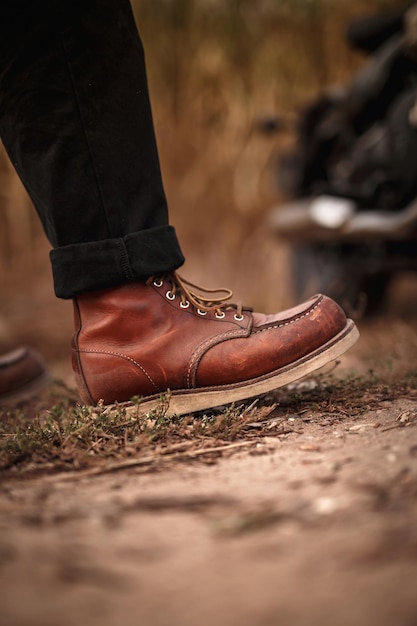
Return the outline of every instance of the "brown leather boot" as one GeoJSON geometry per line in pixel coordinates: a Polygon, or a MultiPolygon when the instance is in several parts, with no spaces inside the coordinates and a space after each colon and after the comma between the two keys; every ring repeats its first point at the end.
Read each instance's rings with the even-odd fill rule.
{"type": "Polygon", "coordinates": [[[33,349],[26,347],[20,347],[0,356],[0,407],[10,407],[28,399],[41,390],[50,382],[50,375],[40,355],[33,349]]]}
{"type": "Polygon", "coordinates": [[[140,283],[129,284],[112,289],[81,294],[75,301],[75,321],[77,329],[73,339],[73,366],[80,395],[84,403],[95,404],[100,400],[107,404],[128,402],[133,396],[141,396],[144,412],[157,406],[163,394],[169,392],[170,400],[168,414],[184,414],[242,400],[270,391],[302,377],[338,357],[354,344],[359,335],[354,323],[346,318],[340,307],[326,296],[318,295],[301,305],[274,315],[265,315],[213,298],[211,290],[208,298],[191,291],[194,286],[174,274],[140,283]]]}

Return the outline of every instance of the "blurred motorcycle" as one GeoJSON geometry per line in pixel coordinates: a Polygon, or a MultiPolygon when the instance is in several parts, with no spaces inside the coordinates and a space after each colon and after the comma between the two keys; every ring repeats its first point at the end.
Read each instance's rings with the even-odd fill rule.
{"type": "MultiPolygon", "coordinates": [[[[288,203],[273,208],[269,216],[269,224],[274,233],[292,244],[292,276],[297,299],[318,291],[326,293],[338,301],[352,315],[376,312],[385,301],[389,285],[393,276],[402,271],[417,271],[417,4],[412,3],[401,12],[354,23],[348,32],[349,42],[370,54],[368,60],[347,85],[331,89],[301,112],[293,127],[296,139],[294,151],[278,158],[275,174],[279,189],[292,199],[288,203]]],[[[285,126],[279,118],[261,121],[263,132],[275,132],[285,126]]]]}

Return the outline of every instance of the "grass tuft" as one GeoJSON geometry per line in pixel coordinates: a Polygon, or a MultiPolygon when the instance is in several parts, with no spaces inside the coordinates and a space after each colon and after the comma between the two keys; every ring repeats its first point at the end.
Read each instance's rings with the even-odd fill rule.
{"type": "MultiPolygon", "coordinates": [[[[0,471],[11,473],[42,471],[74,471],[115,460],[147,457],[151,454],[164,455],[186,446],[188,450],[206,446],[226,446],[232,442],[258,440],[266,436],[284,436],[300,432],[306,422],[316,422],[322,425],[330,425],[347,420],[360,419],[363,414],[399,397],[417,398],[417,376],[413,373],[396,380],[381,380],[371,372],[366,376],[348,376],[340,381],[328,375],[317,378],[313,387],[304,383],[279,390],[250,403],[226,406],[209,412],[203,412],[183,417],[167,417],[168,397],[162,395],[159,407],[144,416],[140,412],[140,398],[133,399],[138,409],[128,414],[123,406],[109,408],[100,403],[96,407],[80,406],[70,397],[64,397],[49,408],[42,407],[34,416],[23,407],[14,411],[0,411],[0,471]]],[[[44,405],[48,407],[48,397],[44,405]]]]}

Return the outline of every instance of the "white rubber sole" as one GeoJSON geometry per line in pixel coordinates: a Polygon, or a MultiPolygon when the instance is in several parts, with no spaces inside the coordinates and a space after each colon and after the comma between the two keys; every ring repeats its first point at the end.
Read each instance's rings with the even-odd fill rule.
{"type": "Polygon", "coordinates": [[[302,378],[339,357],[349,349],[359,339],[359,331],[352,320],[348,320],[345,328],[329,342],[308,355],[276,371],[255,379],[231,385],[171,391],[145,398],[138,405],[130,402],[121,403],[111,408],[115,410],[125,409],[128,414],[145,415],[156,409],[164,407],[164,413],[167,417],[175,415],[179,416],[237,402],[267,393],[302,378]]]}

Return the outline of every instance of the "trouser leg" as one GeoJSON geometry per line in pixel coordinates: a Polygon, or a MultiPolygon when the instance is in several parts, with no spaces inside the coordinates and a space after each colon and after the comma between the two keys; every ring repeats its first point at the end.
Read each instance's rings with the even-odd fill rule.
{"type": "Polygon", "coordinates": [[[51,255],[56,295],[69,298],[83,291],[110,287],[176,269],[184,262],[173,228],[169,225],[150,108],[143,51],[128,0],[15,0],[0,7],[0,134],[10,158],[34,203],[53,248],[51,255]]]}

